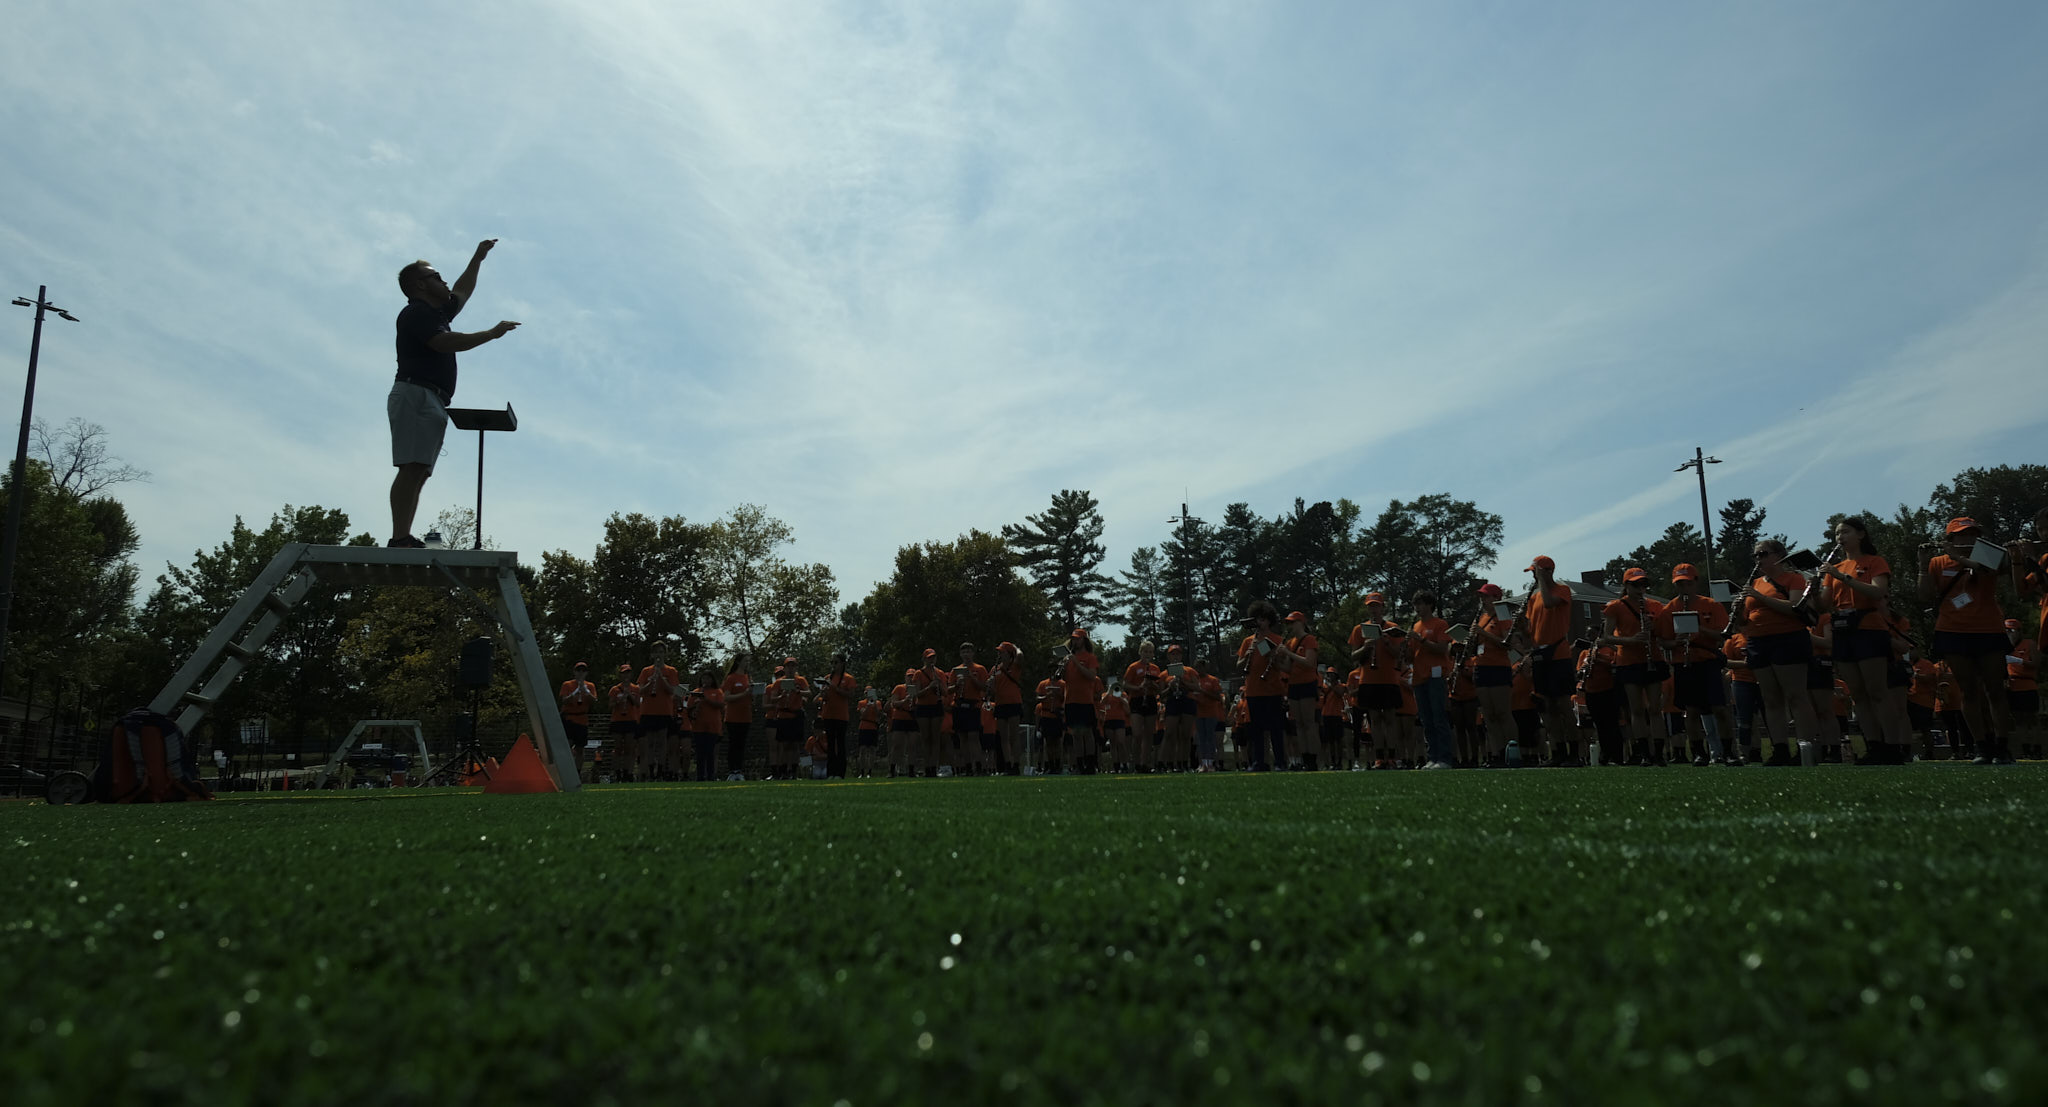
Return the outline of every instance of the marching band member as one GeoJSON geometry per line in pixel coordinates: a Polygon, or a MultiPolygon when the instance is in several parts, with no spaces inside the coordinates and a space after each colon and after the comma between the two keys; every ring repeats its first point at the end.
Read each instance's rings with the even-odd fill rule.
{"type": "Polygon", "coordinates": [[[2011,720],[2003,687],[2009,643],[1996,596],[1999,572],[1972,559],[1973,544],[1982,536],[1982,528],[1969,517],[1953,518],[1946,527],[1947,549],[1930,557],[1918,586],[1919,601],[1936,609],[1935,647],[1953,675],[1962,712],[1976,743],[1978,764],[2011,764],[2013,759],[2010,748],[2011,720]]]}
{"type": "Polygon", "coordinates": [[[1753,549],[1757,571],[1743,593],[1746,624],[1745,660],[1762,694],[1770,755],[1763,763],[1768,766],[1798,765],[1799,759],[1792,728],[1796,720],[1798,738],[1818,741],[1820,723],[1806,690],[1812,642],[1798,602],[1807,585],[1804,576],[1779,566],[1786,552],[1782,540],[1759,539],[1753,549]]]}
{"type": "Polygon", "coordinates": [[[1616,647],[1615,681],[1621,686],[1628,710],[1629,726],[1635,740],[1637,765],[1664,765],[1662,750],[1662,683],[1669,667],[1661,662],[1661,649],[1669,644],[1656,637],[1656,620],[1662,609],[1647,595],[1648,573],[1639,567],[1629,567],[1623,574],[1623,596],[1608,603],[1603,610],[1604,631],[1599,644],[1616,647]]]}
{"type": "Polygon", "coordinates": [[[1866,742],[1878,762],[1896,759],[1889,747],[1909,748],[1911,740],[1910,727],[1901,705],[1891,702],[1888,692],[1893,664],[1892,632],[1887,613],[1891,576],[1890,564],[1872,548],[1865,521],[1852,515],[1839,521],[1834,533],[1844,560],[1822,568],[1831,603],[1830,632],[1835,675],[1845,684],[1853,700],[1866,742]]]}
{"type": "Polygon", "coordinates": [[[1139,772],[1152,768],[1158,743],[1160,696],[1163,687],[1162,670],[1153,660],[1157,647],[1151,639],[1140,642],[1138,658],[1125,667],[1121,682],[1129,697],[1131,719],[1130,744],[1132,749],[1114,751],[1113,755],[1139,772]]]}

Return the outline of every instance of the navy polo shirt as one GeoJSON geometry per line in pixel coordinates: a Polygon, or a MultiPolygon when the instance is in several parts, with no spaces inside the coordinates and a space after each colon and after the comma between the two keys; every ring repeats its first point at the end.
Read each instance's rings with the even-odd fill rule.
{"type": "Polygon", "coordinates": [[[439,391],[445,401],[452,399],[458,374],[455,353],[435,351],[428,343],[434,335],[451,332],[451,322],[465,304],[460,297],[452,295],[446,308],[412,297],[396,318],[396,344],[397,380],[418,383],[439,391]]]}

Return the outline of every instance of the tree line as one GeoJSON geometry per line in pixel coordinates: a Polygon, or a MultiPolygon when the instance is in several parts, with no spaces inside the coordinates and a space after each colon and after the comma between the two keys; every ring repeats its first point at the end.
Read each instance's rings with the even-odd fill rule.
{"type": "MultiPolygon", "coordinates": [[[[858,600],[843,600],[830,566],[791,560],[792,529],[761,505],[742,504],[711,520],[615,512],[589,555],[550,549],[518,570],[540,648],[552,673],[586,659],[603,679],[620,663],[644,664],[650,641],[665,641],[679,669],[723,668],[736,649],[750,652],[757,678],[786,655],[814,674],[842,650],[853,672],[888,685],[929,646],[948,658],[959,641],[974,641],[986,654],[1006,639],[1043,664],[1071,627],[1122,627],[1122,636],[1096,636],[1107,661],[1119,670],[1141,640],[1192,643],[1192,655],[1224,658],[1235,649],[1243,607],[1257,598],[1309,613],[1319,636],[1340,640],[1361,617],[1363,592],[1382,591],[1402,610],[1417,589],[1438,592],[1453,618],[1464,612],[1505,539],[1501,516],[1444,493],[1391,501],[1373,515],[1352,499],[1295,503],[1269,518],[1242,501],[1225,506],[1218,519],[1180,518],[1116,569],[1106,568],[1105,518],[1087,490],[1056,491],[1044,510],[1001,528],[900,546],[889,575],[858,600]]],[[[314,505],[280,507],[260,529],[238,519],[222,542],[166,569],[136,603],[138,535],[115,491],[143,475],[107,454],[104,430],[76,420],[61,432],[44,432],[32,465],[4,693],[56,705],[70,718],[95,728],[155,693],[285,543],[376,545],[341,510],[314,505]]],[[[441,589],[381,587],[313,593],[210,715],[211,739],[231,746],[245,730],[330,747],[362,718],[415,718],[452,730],[470,705],[452,681],[462,643],[489,630],[470,601],[441,589]]],[[[1995,536],[2022,534],[2048,493],[2048,466],[1973,468],[1936,487],[1924,505],[1861,513],[1907,595],[1918,572],[1917,546],[1953,515],[1973,515],[1995,536]]],[[[1756,538],[1769,536],[1766,509],[1738,498],[1720,508],[1713,543],[1716,575],[1740,580],[1756,538]]],[[[1672,564],[1703,561],[1707,540],[1691,522],[1675,522],[1656,538],[1605,563],[1610,584],[1631,564],[1667,581],[1672,564]]],[[[478,712],[484,729],[520,727],[524,711],[508,665],[502,665],[478,712]]],[[[437,520],[451,547],[467,547],[475,534],[472,513],[455,509],[437,520]]],[[[1809,547],[1827,549],[1826,530],[1816,521],[1809,547]]],[[[1507,568],[1493,571],[1511,590],[1521,578],[1507,568]]]]}

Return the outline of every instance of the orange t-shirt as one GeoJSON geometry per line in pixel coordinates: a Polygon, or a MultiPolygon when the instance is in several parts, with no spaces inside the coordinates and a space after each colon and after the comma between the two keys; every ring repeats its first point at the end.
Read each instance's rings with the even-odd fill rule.
{"type": "Polygon", "coordinates": [[[859,681],[850,673],[840,673],[836,677],[830,676],[820,678],[819,686],[821,690],[819,719],[849,721],[854,698],[860,689],[859,681]]]}
{"type": "Polygon", "coordinates": [[[1912,679],[1908,695],[1909,703],[1933,709],[1936,701],[1936,686],[1940,677],[1940,671],[1934,663],[1924,658],[1919,658],[1912,664],[1912,679]]]}
{"type": "Polygon", "coordinates": [[[1040,681],[1036,689],[1038,701],[1036,713],[1041,718],[1060,718],[1065,702],[1063,683],[1049,678],[1040,681]]]}
{"type": "Polygon", "coordinates": [[[1290,685],[1319,682],[1320,676],[1317,666],[1320,662],[1318,638],[1312,634],[1304,634],[1287,640],[1286,645],[1290,651],[1306,659],[1301,662],[1291,664],[1288,679],[1290,685]]]}
{"type": "Polygon", "coordinates": [[[1659,636],[1674,639],[1679,638],[1674,617],[1677,613],[1690,611],[1699,614],[1699,630],[1692,635],[1692,645],[1678,661],[1699,662],[1711,661],[1722,656],[1721,639],[1727,628],[1729,617],[1726,607],[1710,597],[1698,595],[1679,595],[1664,604],[1654,621],[1659,636]]]}
{"type": "Polygon", "coordinates": [[[1505,645],[1497,646],[1478,638],[1478,632],[1482,631],[1507,641],[1511,622],[1499,619],[1489,610],[1482,613],[1476,623],[1473,640],[1477,642],[1476,660],[1478,665],[1491,668],[1508,666],[1512,663],[1507,655],[1508,651],[1505,645]]]}
{"type": "Polygon", "coordinates": [[[753,701],[751,676],[744,671],[736,671],[726,675],[721,684],[721,690],[725,698],[724,718],[728,725],[751,724],[753,701]]]}
{"type": "Polygon", "coordinates": [[[913,716],[910,710],[910,688],[906,683],[894,686],[889,703],[889,716],[892,723],[912,720],[913,716]]]}
{"type": "Polygon", "coordinates": [[[999,662],[992,672],[992,701],[999,705],[1023,703],[1024,682],[1019,662],[1013,658],[1007,662],[999,662]]]}
{"type": "Polygon", "coordinates": [[[1449,624],[1447,620],[1435,616],[1415,622],[1409,648],[1415,671],[1413,678],[1424,681],[1437,678],[1448,678],[1450,674],[1450,661],[1449,652],[1452,644],[1449,635],[1449,624]],[[1444,652],[1437,652],[1425,643],[1433,643],[1442,647],[1444,652]]]}
{"type": "MultiPolygon", "coordinates": [[[[1751,639],[1783,634],[1808,631],[1808,625],[1801,619],[1772,610],[1752,597],[1744,597],[1745,612],[1748,618],[1748,634],[1751,639]]],[[[1776,573],[1755,578],[1750,585],[1755,590],[1783,602],[1796,604],[1804,593],[1807,582],[1803,575],[1790,570],[1782,570],[1776,573]]]]}
{"type": "Polygon", "coordinates": [[[580,685],[588,694],[589,698],[572,701],[559,701],[560,715],[565,722],[574,722],[587,725],[591,706],[595,700],[596,690],[594,683],[587,680],[578,681],[573,678],[562,683],[559,694],[566,697],[580,685]]]}
{"type": "Polygon", "coordinates": [[[1414,693],[1411,674],[1404,666],[1396,685],[1399,690],[1401,698],[1401,704],[1396,713],[1405,716],[1414,716],[1418,714],[1418,704],[1414,693]]]}
{"type": "Polygon", "coordinates": [[[1377,623],[1381,636],[1369,644],[1364,636],[1364,623],[1355,625],[1347,642],[1355,650],[1365,646],[1364,655],[1360,659],[1361,668],[1354,673],[1363,673],[1359,678],[1362,683],[1380,685],[1397,684],[1400,652],[1396,639],[1389,638],[1387,631],[1398,629],[1391,621],[1382,620],[1377,623]]]}
{"type": "Polygon", "coordinates": [[[1460,702],[1469,701],[1478,699],[1475,674],[1477,663],[1475,658],[1467,657],[1461,664],[1459,678],[1451,682],[1450,700],[1460,702]]]}
{"type": "MultiPolygon", "coordinates": [[[[1633,639],[1643,631],[1643,625],[1635,604],[1626,598],[1611,601],[1603,608],[1613,623],[1615,637],[1633,639]]],[[[1646,664],[1649,659],[1648,645],[1640,640],[1633,640],[1617,646],[1617,664],[1624,666],[1646,664]]],[[[1662,610],[1655,600],[1645,595],[1640,601],[1654,630],[1662,610]]]]}
{"type": "MultiPolygon", "coordinates": [[[[1842,582],[1825,577],[1832,607],[1836,611],[1854,610],[1866,613],[1855,623],[1856,629],[1871,630],[1885,629],[1882,601],[1859,593],[1842,582]]],[[[1889,565],[1883,557],[1872,554],[1846,559],[1833,567],[1838,571],[1863,583],[1869,583],[1878,576],[1890,574],[1889,565]]]]}
{"type": "Polygon", "coordinates": [[[651,665],[641,669],[638,682],[642,690],[641,717],[646,718],[668,716],[672,717],[677,714],[674,696],[669,688],[677,682],[677,671],[673,666],[663,665],[660,670],[661,680],[658,684],[655,680],[655,669],[651,665]]]}
{"type": "Polygon", "coordinates": [[[1511,710],[1518,711],[1535,710],[1534,684],[1530,666],[1526,663],[1517,667],[1516,674],[1511,686],[1511,710]]]}
{"type": "Polygon", "coordinates": [[[1610,691],[1614,686],[1613,669],[1615,653],[1612,647],[1601,646],[1593,649],[1582,651],[1579,671],[1587,694],[1610,691]]]}
{"type": "Polygon", "coordinates": [[[879,729],[883,709],[883,704],[875,700],[863,699],[859,706],[859,730],[875,730],[879,729]]]}
{"type": "Polygon", "coordinates": [[[1552,586],[1533,597],[1527,606],[1526,621],[1531,641],[1536,647],[1555,646],[1563,643],[1570,634],[1572,594],[1568,585],[1553,582],[1552,586]]]}
{"type": "Polygon", "coordinates": [[[2033,640],[2022,637],[2017,644],[2008,647],[2007,676],[2007,689],[2016,692],[2037,691],[2037,647],[2033,640]]]}
{"type": "Polygon", "coordinates": [[[1346,689],[1342,683],[1334,683],[1323,690],[1320,702],[1320,714],[1325,717],[1336,717],[1340,718],[1344,715],[1346,706],[1346,689]]]}
{"type": "Polygon", "coordinates": [[[1926,575],[1937,580],[1938,601],[1935,629],[1941,632],[2004,635],[2004,616],[1996,601],[1996,590],[2000,574],[1968,571],[1948,554],[1939,554],[1929,561],[1926,575]]]}
{"type": "Polygon", "coordinates": [[[783,678],[771,680],[764,693],[764,700],[767,707],[766,717],[770,719],[784,719],[797,717],[802,712],[803,700],[810,687],[809,681],[798,674],[785,674],[783,678]],[[782,679],[794,680],[794,688],[783,689],[782,679]]]}
{"type": "Polygon", "coordinates": [[[635,686],[622,681],[610,689],[611,719],[614,725],[623,722],[637,722],[640,716],[641,710],[635,686]]]}
{"type": "Polygon", "coordinates": [[[1225,712],[1222,696],[1223,692],[1221,679],[1212,675],[1204,675],[1199,678],[1196,710],[1197,718],[1223,719],[1225,712]]]}
{"type": "Polygon", "coordinates": [[[688,701],[688,729],[694,733],[716,734],[720,732],[724,719],[724,695],[717,686],[708,686],[694,690],[688,701]]]}
{"type": "Polygon", "coordinates": [[[1127,724],[1130,718],[1130,707],[1128,701],[1118,695],[1105,695],[1098,702],[1097,707],[1098,717],[1105,722],[1115,721],[1127,724]]]}
{"type": "Polygon", "coordinates": [[[1241,659],[1251,657],[1242,686],[1243,694],[1249,697],[1284,696],[1287,690],[1288,674],[1276,653],[1259,654],[1256,644],[1262,637],[1277,646],[1283,641],[1271,631],[1245,636],[1236,654],[1241,659]]]}
{"type": "Polygon", "coordinates": [[[956,704],[963,695],[969,704],[977,704],[986,698],[990,681],[988,668],[978,663],[957,665],[956,669],[965,670],[961,675],[953,677],[952,690],[956,704]]]}
{"type": "Polygon", "coordinates": [[[1127,665],[1122,677],[1123,686],[1127,694],[1135,696],[1159,694],[1159,689],[1144,686],[1160,680],[1163,670],[1155,664],[1139,660],[1127,665]]]}
{"type": "Polygon", "coordinates": [[[1730,679],[1737,682],[1755,683],[1757,679],[1753,671],[1746,666],[1746,651],[1747,637],[1745,633],[1738,632],[1729,636],[1724,644],[1723,653],[1729,662],[1744,662],[1743,666],[1738,668],[1731,664],[1729,670],[1730,679]]]}
{"type": "Polygon", "coordinates": [[[1248,700],[1240,697],[1237,701],[1230,715],[1230,719],[1232,727],[1240,727],[1250,724],[1248,700]]]}
{"type": "Polygon", "coordinates": [[[1104,683],[1101,678],[1099,658],[1094,652],[1082,651],[1071,654],[1066,661],[1063,673],[1063,682],[1065,686],[1065,701],[1070,704],[1093,705],[1102,692],[1104,683]],[[1097,670],[1097,676],[1092,678],[1080,671],[1084,667],[1097,670]]]}

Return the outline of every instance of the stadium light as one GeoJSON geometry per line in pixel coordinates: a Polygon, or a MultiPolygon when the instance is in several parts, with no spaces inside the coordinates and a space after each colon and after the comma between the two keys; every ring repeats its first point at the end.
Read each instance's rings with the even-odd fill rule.
{"type": "Polygon", "coordinates": [[[46,313],[54,313],[66,321],[79,322],[75,316],[47,301],[47,286],[39,286],[37,297],[32,301],[24,297],[12,299],[13,306],[33,307],[35,311],[22,415],[16,452],[11,473],[4,538],[0,538],[0,688],[4,688],[8,630],[14,593],[13,584],[19,537],[27,491],[25,484],[27,453],[43,323],[46,313]]]}

